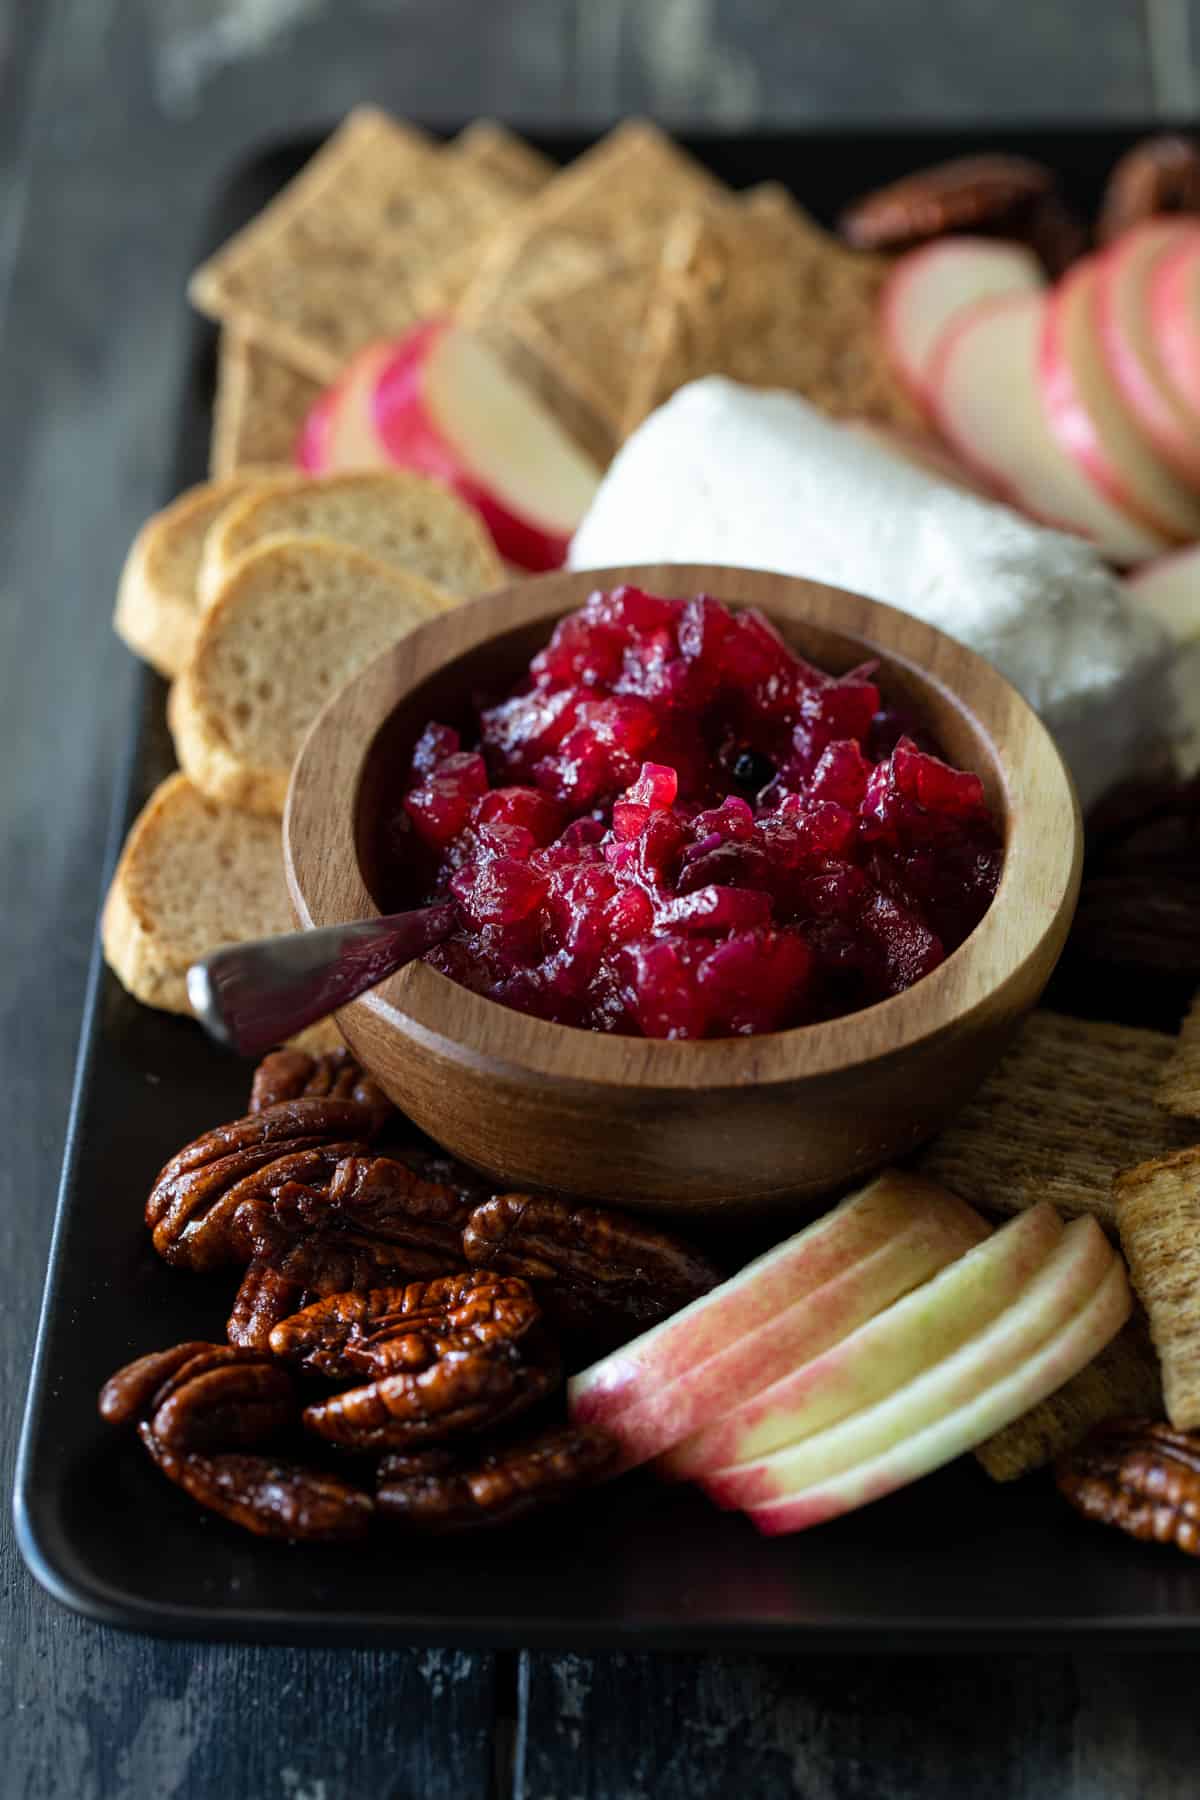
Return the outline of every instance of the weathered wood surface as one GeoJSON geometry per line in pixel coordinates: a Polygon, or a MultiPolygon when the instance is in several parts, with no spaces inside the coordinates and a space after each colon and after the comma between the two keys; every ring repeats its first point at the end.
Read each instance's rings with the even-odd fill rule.
{"type": "MultiPolygon", "coordinates": [[[[107,627],[114,581],[130,533],[163,495],[186,318],[182,291],[202,213],[217,180],[251,147],[274,135],[318,125],[364,97],[447,123],[481,111],[561,126],[646,107],[668,120],[729,125],[841,119],[1120,118],[1196,110],[1200,0],[1067,0],[1024,8],[1005,0],[840,0],[438,0],[0,0],[0,404],[3,408],[0,623],[0,892],[5,954],[0,972],[0,1267],[0,1472],[7,1492],[50,1226],[111,787],[131,695],[129,662],[107,627]]],[[[0,1549],[0,1794],[40,1799],[349,1800],[381,1794],[469,1800],[516,1791],[531,1800],[587,1797],[1012,1795],[1169,1800],[1196,1792],[1194,1664],[1089,1658],[812,1665],[717,1659],[524,1658],[514,1756],[509,1659],[424,1652],[386,1656],[167,1645],[98,1630],[56,1610],[26,1577],[5,1519],[0,1549]]]]}

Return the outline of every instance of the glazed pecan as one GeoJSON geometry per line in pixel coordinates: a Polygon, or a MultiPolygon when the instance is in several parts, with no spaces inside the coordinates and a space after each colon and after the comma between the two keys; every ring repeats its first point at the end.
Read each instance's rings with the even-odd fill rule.
{"type": "Polygon", "coordinates": [[[1023,158],[998,153],[958,159],[923,169],[878,189],[854,203],[839,219],[840,232],[853,247],[865,250],[899,249],[949,232],[994,229],[1008,225],[1054,188],[1054,179],[1048,168],[1023,158]]]}
{"type": "Polygon", "coordinates": [[[329,1295],[347,1292],[366,1293],[369,1289],[437,1276],[445,1271],[446,1257],[441,1253],[401,1247],[348,1230],[329,1228],[286,1240],[255,1256],[246,1269],[226,1328],[230,1343],[266,1351],[273,1327],[290,1315],[329,1295]]]}
{"type": "Polygon", "coordinates": [[[271,1053],[258,1065],[253,1078],[249,1108],[252,1115],[298,1098],[327,1098],[352,1101],[365,1108],[381,1129],[395,1111],[383,1092],[345,1049],[327,1053],[315,1058],[298,1049],[282,1048],[271,1053]]]}
{"type": "Polygon", "coordinates": [[[1200,1435],[1176,1430],[1164,1422],[1145,1419],[1124,1419],[1103,1423],[1082,1444],[1057,1464],[1055,1473],[1059,1491],[1084,1517],[1114,1526],[1139,1539],[1177,1546],[1191,1556],[1200,1555],[1200,1435]]]}
{"type": "Polygon", "coordinates": [[[422,1446],[497,1427],[542,1400],[562,1379],[558,1353],[544,1333],[534,1328],[518,1342],[507,1339],[476,1349],[453,1349],[425,1368],[392,1373],[306,1408],[303,1424],[316,1435],[349,1450],[376,1452],[422,1446]]]}
{"type": "Polygon", "coordinates": [[[1015,233],[1027,243],[1052,278],[1056,278],[1084,254],[1088,246],[1088,232],[1080,218],[1068,208],[1057,193],[1048,192],[1033,202],[1024,217],[1013,221],[1015,233]]]}
{"type": "Polygon", "coordinates": [[[1176,873],[1160,867],[1127,874],[1104,874],[1085,879],[1071,937],[1071,954],[1094,962],[1195,980],[1200,978],[1200,911],[1197,907],[1198,883],[1193,875],[1176,873]]]}
{"type": "Polygon", "coordinates": [[[343,1480],[297,1464],[239,1452],[211,1454],[179,1452],[160,1442],[145,1422],[139,1427],[143,1444],[160,1470],[202,1505],[257,1535],[309,1542],[361,1539],[370,1528],[374,1507],[371,1496],[343,1480]]]}
{"type": "Polygon", "coordinates": [[[205,1255],[195,1261],[191,1240],[208,1213],[235,1185],[281,1157],[337,1145],[340,1156],[364,1150],[370,1119],[367,1110],[354,1101],[301,1098],[215,1128],[186,1146],[161,1171],[146,1203],[146,1220],[160,1254],[170,1261],[204,1269],[238,1257],[230,1244],[218,1249],[220,1234],[215,1229],[205,1255]]]}
{"type": "Polygon", "coordinates": [[[344,1225],[380,1240],[441,1255],[446,1270],[462,1262],[461,1235],[476,1195],[446,1180],[427,1179],[412,1166],[409,1158],[380,1157],[359,1154],[348,1157],[339,1165],[331,1187],[331,1207],[344,1225]]]}
{"type": "Polygon", "coordinates": [[[291,1377],[266,1356],[227,1345],[191,1341],[140,1358],[116,1372],[102,1388],[99,1403],[101,1415],[112,1424],[147,1420],[155,1437],[169,1448],[180,1450],[239,1447],[263,1442],[295,1421],[299,1410],[291,1377]]]}
{"type": "Polygon", "coordinates": [[[115,1372],[102,1387],[99,1398],[99,1411],[106,1421],[113,1424],[131,1423],[147,1415],[157,1394],[171,1376],[200,1353],[221,1347],[202,1341],[186,1341],[164,1350],[152,1352],[131,1362],[115,1372]]]}
{"type": "Polygon", "coordinates": [[[474,1350],[521,1339],[537,1322],[541,1312],[526,1282],[472,1270],[427,1281],[333,1294],[276,1325],[269,1338],[272,1354],[334,1379],[424,1370],[454,1352],[474,1350]]]}
{"type": "Polygon", "coordinates": [[[1116,163],[1106,187],[1096,231],[1098,243],[1107,244],[1135,224],[1158,214],[1200,212],[1200,147],[1194,139],[1172,134],[1142,140],[1116,163]]]}
{"type": "Polygon", "coordinates": [[[376,1503],[380,1516],[422,1531],[446,1532],[505,1524],[542,1507],[566,1499],[600,1477],[616,1458],[617,1442],[596,1427],[557,1426],[515,1443],[474,1451],[438,1449],[382,1458],[377,1475],[376,1503]]]}
{"type": "Polygon", "coordinates": [[[200,1273],[231,1264],[245,1265],[257,1254],[303,1232],[328,1223],[333,1213],[329,1190],[341,1162],[360,1147],[354,1143],[279,1145],[266,1161],[256,1155],[246,1159],[259,1164],[245,1171],[241,1156],[220,1158],[200,1175],[188,1175],[186,1192],[152,1233],[156,1249],[167,1261],[200,1273]]]}
{"type": "Polygon", "coordinates": [[[619,1213],[545,1196],[503,1193],[474,1208],[462,1234],[463,1251],[470,1263],[521,1276],[532,1284],[547,1316],[558,1326],[590,1337],[620,1340],[663,1319],[711,1289],[723,1278],[719,1270],[696,1251],[665,1233],[619,1213]]]}

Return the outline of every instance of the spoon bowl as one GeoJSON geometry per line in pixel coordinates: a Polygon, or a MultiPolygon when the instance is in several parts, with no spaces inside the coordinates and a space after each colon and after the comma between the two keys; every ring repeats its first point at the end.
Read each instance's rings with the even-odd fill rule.
{"type": "Polygon", "coordinates": [[[666,1213],[723,1212],[827,1195],[907,1153],[938,1131],[979,1086],[1040,994],[1063,947],[1078,892],[1083,836],[1074,787],[1048,732],[1008,682],[973,652],[917,619],[857,595],[799,578],[710,566],[656,565],[552,575],[514,584],[432,620],[388,651],[336,696],[314,725],[293,771],[284,826],[285,858],[293,909],[301,927],[324,927],[379,915],[383,879],[379,837],[417,737],[428,720],[464,721],[471,694],[483,684],[494,691],[521,672],[560,619],[596,590],[628,582],[668,595],[710,594],[730,605],[759,606],[800,654],[836,674],[878,658],[880,689],[931,731],[954,763],[978,773],[1005,837],[1005,861],[996,898],[973,934],[932,973],[895,998],[833,1020],[758,1036],[681,1043],[589,1032],[530,1018],[465,989],[422,962],[413,963],[336,1014],[349,1046],[399,1106],[438,1142],[504,1185],[542,1187],[666,1213]]]}

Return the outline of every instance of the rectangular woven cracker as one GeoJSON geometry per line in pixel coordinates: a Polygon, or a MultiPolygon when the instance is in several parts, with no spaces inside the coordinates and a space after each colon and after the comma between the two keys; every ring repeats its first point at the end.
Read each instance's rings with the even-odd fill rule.
{"type": "Polygon", "coordinates": [[[1067,1216],[1090,1212],[1111,1230],[1117,1224],[1111,1181],[1118,1168],[1176,1149],[1190,1133],[1154,1105],[1155,1086],[1175,1042],[1169,1035],[1142,1029],[1076,1019],[1041,1010],[1029,1016],[1002,1062],[952,1124],[918,1156],[916,1167],[986,1211],[1008,1215],[1045,1200],[1067,1216]]]}
{"type": "Polygon", "coordinates": [[[728,195],[728,190],[655,126],[635,119],[619,126],[560,173],[491,237],[480,271],[465,297],[463,317],[473,322],[519,300],[575,283],[602,269],[611,250],[631,237],[664,232],[680,209],[728,195]]]}
{"type": "Polygon", "coordinates": [[[512,191],[515,197],[529,197],[543,189],[556,172],[557,164],[505,126],[495,121],[480,118],[464,128],[447,146],[446,154],[470,167],[482,170],[502,180],[512,191]]]}
{"type": "Polygon", "coordinates": [[[220,334],[210,457],[210,474],[219,479],[247,466],[259,464],[292,464],[298,437],[307,414],[321,393],[320,385],[237,332],[226,328],[220,334]]]}
{"type": "Polygon", "coordinates": [[[811,220],[782,188],[768,184],[743,205],[677,216],[664,241],[655,289],[648,311],[643,353],[632,376],[624,430],[628,432],[686,381],[717,373],[745,383],[795,391],[834,417],[862,416],[915,427],[920,419],[889,368],[877,319],[879,294],[890,264],[883,258],[851,251],[811,220]]]}
{"type": "Polygon", "coordinates": [[[460,253],[464,244],[487,234],[515,205],[509,180],[439,148],[422,134],[369,107],[354,111],[292,182],[267,207],[193,274],[188,293],[201,310],[232,324],[316,380],[330,381],[353,352],[374,338],[403,333],[422,315],[414,288],[423,276],[460,253]]]}
{"type": "Polygon", "coordinates": [[[1151,1335],[1160,1360],[1167,1416],[1182,1431],[1200,1427],[1200,1146],[1193,1146],[1121,1171],[1113,1185],[1120,1240],[1136,1293],[1149,1317],[1151,1335]]]}
{"type": "Polygon", "coordinates": [[[1200,994],[1196,994],[1183,1022],[1172,1053],[1163,1068],[1157,1092],[1157,1103],[1171,1114],[1192,1119],[1200,1118],[1200,994]]]}
{"type": "Polygon", "coordinates": [[[1095,1359],[1057,1391],[977,1448],[974,1454],[990,1476],[999,1482],[1011,1481],[1051,1461],[1079,1444],[1096,1424],[1121,1416],[1161,1416],[1163,1403],[1160,1370],[1144,1317],[1136,1314],[1095,1359]]]}

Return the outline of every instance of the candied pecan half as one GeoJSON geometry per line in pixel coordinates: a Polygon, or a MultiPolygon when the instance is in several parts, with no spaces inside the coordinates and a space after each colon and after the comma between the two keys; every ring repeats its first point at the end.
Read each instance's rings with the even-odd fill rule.
{"type": "Polygon", "coordinates": [[[406,1159],[358,1154],[347,1157],[338,1168],[331,1187],[331,1205],[344,1224],[378,1239],[443,1255],[445,1269],[462,1263],[461,1235],[475,1196],[441,1179],[425,1179],[406,1159]]]}
{"type": "Polygon", "coordinates": [[[1200,1556],[1200,1434],[1182,1432],[1159,1420],[1122,1419],[1103,1423],[1080,1446],[1059,1461],[1054,1472],[1060,1493],[1087,1518],[1116,1527],[1141,1540],[1174,1545],[1191,1556],[1200,1556]]]}
{"type": "Polygon", "coordinates": [[[204,1181],[190,1175],[187,1195],[153,1231],[154,1246],[167,1261],[200,1273],[235,1263],[246,1265],[256,1253],[328,1221],[332,1213],[331,1186],[341,1161],[362,1146],[352,1143],[279,1145],[270,1158],[245,1171],[238,1156],[220,1159],[203,1172],[204,1181]]]}
{"type": "Polygon", "coordinates": [[[333,1294],[280,1323],[271,1333],[270,1347],[273,1354],[335,1379],[425,1369],[456,1350],[472,1350],[521,1338],[537,1322],[541,1311],[525,1281],[471,1270],[426,1281],[333,1294]]]}
{"type": "Polygon", "coordinates": [[[724,1277],[716,1267],[689,1246],[659,1230],[611,1210],[582,1206],[554,1197],[502,1193],[475,1207],[463,1230],[462,1246],[469,1263],[522,1276],[531,1283],[549,1319],[562,1327],[589,1335],[622,1339],[661,1320],[708,1291],[724,1277]]]}
{"type": "Polygon", "coordinates": [[[166,1349],[149,1353],[132,1361],[115,1372],[105,1383],[100,1392],[99,1411],[106,1421],[113,1424],[131,1423],[148,1413],[157,1394],[171,1376],[201,1353],[221,1347],[202,1341],[186,1341],[166,1349]]]}
{"type": "Polygon", "coordinates": [[[276,1324],[315,1301],[336,1293],[357,1292],[436,1276],[445,1272],[446,1260],[444,1254],[397,1246],[354,1231],[326,1228],[284,1241],[257,1254],[247,1266],[226,1328],[230,1343],[265,1351],[269,1347],[270,1333],[276,1324]]]}
{"type": "Polygon", "coordinates": [[[143,1444],[159,1469],[197,1502],[255,1534],[294,1541],[323,1542],[360,1539],[368,1532],[374,1512],[372,1497],[344,1480],[301,1465],[242,1452],[210,1454],[179,1452],[160,1442],[145,1422],[139,1428],[143,1444]]]}
{"type": "Polygon", "coordinates": [[[343,1155],[365,1150],[369,1113],[353,1101],[302,1098],[217,1127],[187,1145],[161,1171],[147,1200],[145,1217],[159,1251],[167,1260],[190,1264],[191,1258],[185,1243],[192,1221],[199,1220],[237,1183],[282,1156],[338,1144],[343,1155]]]}
{"type": "Polygon", "coordinates": [[[1054,178],[1048,168],[1024,158],[1000,154],[988,154],[956,159],[915,172],[870,193],[851,205],[839,219],[840,232],[853,247],[865,250],[897,249],[949,232],[997,228],[1054,188],[1054,178]]]}
{"type": "Polygon", "coordinates": [[[542,1331],[528,1331],[520,1343],[506,1340],[475,1349],[453,1349],[426,1368],[389,1374],[306,1408],[302,1422],[312,1433],[346,1449],[371,1452],[417,1447],[496,1427],[534,1405],[552,1390],[562,1377],[557,1351],[542,1331]]]}
{"type": "Polygon", "coordinates": [[[488,1449],[449,1451],[444,1448],[384,1457],[377,1474],[376,1506],[381,1517],[425,1532],[447,1532],[506,1524],[542,1507],[565,1500],[597,1479],[614,1463],[618,1447],[615,1440],[595,1426],[556,1426],[520,1441],[488,1449]]]}
{"type": "Polygon", "coordinates": [[[1096,233],[1098,243],[1107,244],[1138,222],[1165,213],[1200,213],[1200,147],[1195,140],[1172,133],[1140,141],[1115,164],[1104,192],[1096,233]]]}
{"type": "Polygon", "coordinates": [[[390,1118],[395,1110],[384,1093],[345,1049],[314,1057],[298,1049],[282,1048],[268,1054],[256,1069],[253,1077],[249,1109],[251,1115],[301,1097],[329,1098],[352,1101],[368,1110],[380,1129],[390,1118]]]}

